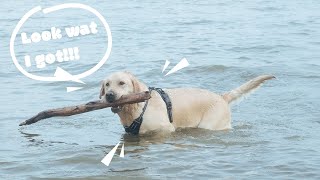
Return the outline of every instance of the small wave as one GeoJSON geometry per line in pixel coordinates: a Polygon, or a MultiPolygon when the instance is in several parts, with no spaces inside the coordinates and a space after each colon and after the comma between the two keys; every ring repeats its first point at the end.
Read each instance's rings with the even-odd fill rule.
{"type": "Polygon", "coordinates": [[[288,25],[293,26],[303,26],[306,24],[294,21],[290,21],[289,23],[288,21],[288,25]]]}
{"type": "Polygon", "coordinates": [[[231,67],[229,67],[222,65],[210,65],[206,66],[198,66],[184,70],[187,72],[185,73],[205,73],[218,72],[222,72],[226,71],[226,70],[231,67]]]}
{"type": "Polygon", "coordinates": [[[302,136],[294,135],[295,136],[290,136],[284,137],[284,139],[292,141],[296,141],[303,140],[303,137],[302,136]]]}
{"type": "Polygon", "coordinates": [[[213,23],[213,21],[211,20],[198,20],[194,21],[186,22],[181,22],[180,25],[205,25],[213,23]]]}
{"type": "Polygon", "coordinates": [[[250,60],[251,58],[245,56],[241,56],[236,59],[243,60],[250,60]]]}
{"type": "Polygon", "coordinates": [[[252,51],[265,51],[263,52],[269,51],[289,48],[293,48],[293,46],[289,45],[271,45],[273,46],[269,45],[255,45],[257,46],[245,47],[239,47],[241,46],[233,47],[225,50],[235,52],[239,53],[237,52],[252,51]]]}
{"type": "Polygon", "coordinates": [[[238,130],[242,129],[249,130],[247,129],[251,129],[254,127],[250,124],[240,123],[242,124],[235,125],[234,128],[236,129],[240,129],[238,130]]]}
{"type": "Polygon", "coordinates": [[[127,169],[122,169],[116,170],[112,168],[109,170],[112,172],[128,172],[135,171],[139,171],[147,169],[147,167],[143,167],[143,168],[127,169]]]}
{"type": "Polygon", "coordinates": [[[277,11],[281,11],[281,8],[276,7],[272,7],[268,6],[269,7],[260,7],[251,8],[249,9],[259,11],[266,12],[270,12],[268,11],[272,12],[277,11]]]}

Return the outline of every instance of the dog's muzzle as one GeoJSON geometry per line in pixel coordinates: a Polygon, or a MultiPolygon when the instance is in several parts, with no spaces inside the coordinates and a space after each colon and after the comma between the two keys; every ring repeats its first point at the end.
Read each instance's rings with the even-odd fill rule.
{"type": "MultiPolygon", "coordinates": [[[[106,97],[107,102],[111,103],[115,102],[116,98],[116,96],[114,92],[110,91],[111,92],[106,93],[105,99],[106,97]]],[[[121,111],[122,110],[122,106],[119,106],[115,107],[111,107],[111,111],[114,113],[117,113],[121,111]]]]}
{"type": "Polygon", "coordinates": [[[112,103],[116,100],[116,94],[115,96],[114,92],[111,91],[111,92],[106,93],[105,97],[107,101],[107,102],[112,103]]]}

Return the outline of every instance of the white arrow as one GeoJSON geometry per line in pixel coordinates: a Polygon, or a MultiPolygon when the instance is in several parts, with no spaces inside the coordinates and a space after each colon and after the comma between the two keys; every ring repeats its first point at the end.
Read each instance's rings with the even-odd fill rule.
{"type": "Polygon", "coordinates": [[[170,61],[166,60],[165,64],[163,68],[162,73],[164,72],[170,63],[170,61]]]}
{"type": "Polygon", "coordinates": [[[189,63],[186,58],[183,58],[178,64],[165,75],[166,76],[175,72],[188,66],[189,66],[189,63]]]}
{"type": "Polygon", "coordinates": [[[82,87],[67,87],[67,92],[70,92],[78,90],[84,88],[82,87]]]}
{"type": "Polygon", "coordinates": [[[120,154],[120,157],[124,158],[124,144],[123,142],[120,154]]]}
{"type": "Polygon", "coordinates": [[[107,166],[109,166],[110,163],[118,147],[120,143],[120,141],[105,157],[100,161],[107,166]]]}
{"type": "Polygon", "coordinates": [[[59,67],[57,67],[55,72],[54,75],[59,81],[72,81],[80,83],[85,84],[84,82],[79,79],[77,79],[69,73],[61,68],[59,67]]]}

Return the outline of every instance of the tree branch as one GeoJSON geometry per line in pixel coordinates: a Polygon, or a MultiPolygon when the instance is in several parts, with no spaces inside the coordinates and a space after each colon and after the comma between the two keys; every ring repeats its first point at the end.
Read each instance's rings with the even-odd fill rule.
{"type": "Polygon", "coordinates": [[[140,102],[142,102],[151,98],[149,91],[145,91],[145,92],[122,96],[120,99],[112,103],[103,102],[99,100],[97,101],[87,102],[89,103],[79,105],[60,108],[45,110],[19,124],[19,126],[27,125],[35,123],[43,119],[45,119],[57,116],[70,116],[74,115],[88,112],[105,108],[110,107],[114,107],[126,104],[132,104],[140,102]]]}

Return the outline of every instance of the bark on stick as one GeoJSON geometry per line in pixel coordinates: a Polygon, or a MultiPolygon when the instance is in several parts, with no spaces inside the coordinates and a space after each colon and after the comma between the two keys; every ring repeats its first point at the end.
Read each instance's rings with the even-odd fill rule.
{"type": "Polygon", "coordinates": [[[121,98],[114,102],[113,103],[103,102],[99,100],[97,101],[87,102],[89,103],[79,105],[60,108],[45,110],[19,124],[19,126],[27,125],[35,123],[43,119],[45,119],[57,116],[70,116],[74,115],[88,112],[105,108],[111,107],[115,107],[120,106],[126,104],[132,104],[140,102],[142,102],[151,98],[149,91],[127,95],[122,96],[121,98]]]}

